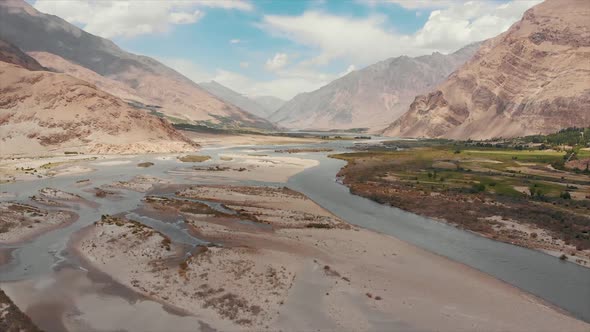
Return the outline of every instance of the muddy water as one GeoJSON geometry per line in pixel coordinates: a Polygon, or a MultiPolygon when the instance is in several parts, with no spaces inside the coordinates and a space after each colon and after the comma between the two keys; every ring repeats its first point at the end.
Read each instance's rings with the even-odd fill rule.
{"type": "MultiPolygon", "coordinates": [[[[75,224],[42,235],[23,245],[0,247],[0,251],[10,254],[12,259],[8,264],[0,266],[0,280],[2,287],[14,295],[18,305],[28,307],[37,302],[59,309],[50,317],[35,305],[29,314],[48,331],[58,331],[57,325],[46,324],[64,314],[79,323],[67,325],[73,330],[83,331],[98,330],[113,330],[144,331],[146,326],[157,327],[161,318],[182,330],[197,326],[207,330],[207,325],[197,319],[164,310],[160,303],[131,297],[125,292],[105,292],[105,288],[112,289],[114,282],[97,278],[95,273],[86,270],[73,253],[68,252],[67,244],[73,234],[96,221],[104,214],[122,214],[149,225],[188,247],[203,243],[187,232],[181,216],[162,216],[145,212],[141,207],[141,199],[148,194],[119,189],[121,196],[98,198],[86,190],[117,181],[129,180],[137,175],[151,175],[171,182],[172,186],[162,186],[152,193],[157,194],[172,195],[174,185],[194,184],[187,169],[193,164],[178,163],[174,157],[162,160],[161,156],[139,156],[119,159],[129,163],[108,166],[98,161],[83,164],[96,170],[91,173],[1,185],[1,190],[17,194],[17,198],[0,198],[0,200],[16,200],[30,203],[28,197],[36,194],[39,189],[49,187],[76,194],[90,201],[97,202],[98,206],[67,202],[70,209],[81,216],[75,224]],[[144,311],[149,313],[139,322],[129,322],[127,317],[144,311]],[[147,161],[155,163],[151,168],[137,168],[137,163],[147,161]],[[92,179],[85,187],[75,183],[83,179],[92,179]],[[109,316],[104,315],[104,307],[109,307],[109,316]],[[66,281],[63,271],[69,271],[66,281]],[[65,297],[55,296],[62,293],[69,295],[65,297]],[[94,308],[101,308],[98,313],[94,308]],[[106,323],[107,316],[111,323],[106,323]]],[[[335,174],[344,162],[327,158],[325,153],[308,153],[291,156],[319,160],[321,165],[309,169],[291,178],[287,186],[304,193],[324,207],[348,222],[389,234],[421,247],[478,269],[538,296],[570,312],[580,318],[590,322],[590,270],[538,252],[489,240],[455,228],[393,208],[379,205],[363,198],[349,194],[347,188],[335,182],[335,174]]],[[[198,165],[205,166],[219,161],[219,153],[246,154],[253,152],[251,146],[227,149],[219,148],[205,149],[199,153],[212,156],[212,160],[198,165]]],[[[329,147],[341,152],[355,141],[337,141],[325,144],[293,146],[287,148],[329,147]]],[[[285,149],[285,146],[256,147],[258,153],[274,156],[274,149],[285,149]]],[[[224,207],[205,201],[213,208],[223,211],[224,207]]],[[[241,181],[242,184],[266,184],[254,181],[241,181]]]]}

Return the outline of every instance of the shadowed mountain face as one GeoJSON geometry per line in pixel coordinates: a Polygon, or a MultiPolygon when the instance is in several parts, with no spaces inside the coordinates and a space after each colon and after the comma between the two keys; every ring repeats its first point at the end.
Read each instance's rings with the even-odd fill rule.
{"type": "Polygon", "coordinates": [[[575,0],[548,0],[526,11],[521,21],[517,22],[506,32],[486,42],[472,60],[454,73],[434,91],[426,95],[417,96],[407,112],[383,132],[387,135],[392,136],[467,138],[482,139],[498,137],[507,137],[554,132],[564,128],[590,126],[590,2],[575,0]]]}
{"type": "Polygon", "coordinates": [[[373,130],[382,129],[406,111],[408,107],[416,95],[430,90],[445,79],[448,75],[465,62],[476,52],[479,44],[472,44],[452,54],[444,55],[439,53],[413,58],[403,56],[386,60],[349,74],[313,92],[299,94],[270,116],[270,120],[288,128],[307,129],[334,129],[367,128],[373,130]]]}
{"type": "Polygon", "coordinates": [[[88,153],[132,153],[192,151],[198,146],[178,132],[166,121],[131,107],[121,99],[98,89],[95,85],[62,73],[49,72],[34,59],[9,43],[0,39],[0,143],[3,155],[30,155],[52,153],[59,151],[72,151],[88,153]]]}
{"type": "Polygon", "coordinates": [[[260,104],[255,100],[251,99],[214,81],[206,82],[199,83],[199,86],[218,98],[234,105],[245,111],[262,118],[268,117],[273,111],[260,104]]]}
{"type": "Polygon", "coordinates": [[[0,39],[0,62],[3,62],[17,65],[29,70],[47,70],[33,58],[29,56],[23,52],[15,46],[5,41],[0,39]]]}
{"type": "MultiPolygon", "coordinates": [[[[49,53],[57,56],[71,65],[85,68],[109,80],[117,81],[133,92],[122,97],[136,96],[146,103],[160,106],[163,114],[193,122],[201,122],[230,127],[273,127],[267,121],[250,114],[213,96],[182,75],[151,58],[125,52],[109,40],[92,35],[55,16],[41,13],[22,0],[2,0],[0,4],[0,39],[4,39],[26,52],[49,53]]],[[[58,67],[53,65],[46,56],[45,67],[58,67]]],[[[63,61],[60,65],[65,70],[63,61]]]]}

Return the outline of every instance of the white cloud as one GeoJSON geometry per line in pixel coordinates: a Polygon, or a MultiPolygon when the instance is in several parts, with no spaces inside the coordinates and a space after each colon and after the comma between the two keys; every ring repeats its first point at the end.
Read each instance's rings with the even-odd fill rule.
{"type": "Polygon", "coordinates": [[[249,62],[240,62],[240,64],[239,64],[241,68],[249,68],[250,65],[249,62]]]}
{"type": "MultiPolygon", "coordinates": [[[[524,11],[541,0],[514,0],[504,4],[491,1],[468,2],[454,4],[445,9],[433,11],[425,25],[414,34],[400,34],[389,29],[386,16],[374,15],[364,18],[338,16],[318,11],[308,11],[298,16],[289,16],[267,15],[259,26],[271,34],[289,39],[297,43],[316,49],[319,54],[314,58],[307,61],[308,64],[325,64],[336,58],[346,59],[360,64],[367,65],[390,57],[402,55],[417,56],[437,51],[447,53],[473,42],[493,37],[504,31],[521,18],[524,11]]],[[[433,1],[423,1],[410,5],[417,8],[427,8],[433,1]]],[[[407,6],[413,2],[399,1],[407,6]]]]}
{"type": "Polygon", "coordinates": [[[443,8],[451,6],[462,2],[462,0],[369,0],[369,2],[378,3],[391,3],[396,4],[404,8],[409,9],[424,9],[443,8]]]}
{"type": "Polygon", "coordinates": [[[340,77],[344,76],[356,70],[356,69],[355,65],[351,64],[345,71],[339,74],[340,77]]]}
{"type": "Polygon", "coordinates": [[[139,0],[89,0],[79,1],[57,0],[37,0],[33,6],[40,11],[59,16],[69,22],[82,25],[84,30],[102,37],[109,38],[120,36],[127,37],[132,37],[143,34],[160,33],[168,31],[172,25],[181,24],[191,24],[197,22],[204,14],[200,7],[216,7],[228,9],[251,10],[252,6],[249,2],[222,0],[218,1],[180,0],[159,1],[139,0]]]}
{"type": "Polygon", "coordinates": [[[201,0],[197,1],[200,5],[208,7],[227,9],[233,9],[245,11],[250,11],[254,9],[253,5],[249,2],[242,0],[201,0]]]}
{"type": "Polygon", "coordinates": [[[288,55],[285,53],[276,53],[273,58],[268,59],[266,62],[266,69],[267,69],[271,71],[275,71],[280,69],[287,65],[288,61],[288,55]]]}
{"type": "Polygon", "coordinates": [[[256,80],[245,76],[235,72],[219,69],[213,71],[209,71],[187,59],[168,57],[157,57],[157,60],[174,69],[190,79],[196,83],[212,81],[213,80],[238,92],[249,96],[268,95],[275,96],[286,100],[291,98],[297,94],[303,92],[313,91],[335,79],[339,76],[315,72],[303,69],[292,69],[279,71],[276,78],[267,80],[256,80]]]}
{"type": "Polygon", "coordinates": [[[238,39],[232,39],[228,42],[231,44],[237,44],[242,43],[242,40],[238,39]]]}

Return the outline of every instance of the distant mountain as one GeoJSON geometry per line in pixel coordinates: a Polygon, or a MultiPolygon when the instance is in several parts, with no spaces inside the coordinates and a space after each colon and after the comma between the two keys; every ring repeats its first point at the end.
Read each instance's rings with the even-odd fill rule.
{"type": "Polygon", "coordinates": [[[114,81],[121,83],[112,92],[123,98],[138,97],[148,104],[161,106],[160,111],[169,116],[196,123],[202,123],[226,127],[251,127],[272,128],[271,124],[265,120],[250,114],[211,95],[186,77],[151,58],[125,52],[109,40],[92,35],[56,16],[41,13],[22,0],[1,0],[0,5],[0,38],[35,56],[51,54],[58,57],[45,56],[39,59],[44,66],[56,68],[74,75],[80,74],[82,79],[101,76],[109,81],[108,86],[114,81]],[[80,66],[97,74],[95,75],[79,70],[80,66]],[[60,62],[54,64],[53,59],[60,62]]]}
{"type": "Polygon", "coordinates": [[[119,98],[99,90],[95,85],[65,74],[47,71],[37,61],[9,43],[0,40],[0,144],[3,155],[32,155],[72,151],[88,153],[125,153],[174,152],[195,150],[197,145],[178,132],[165,120],[133,108],[119,98]]]}
{"type": "Polygon", "coordinates": [[[408,111],[383,132],[391,136],[466,138],[481,139],[555,132],[563,128],[590,126],[590,1],[570,0],[548,0],[528,10],[520,21],[516,23],[506,32],[486,42],[472,59],[429,94],[416,97],[408,111]]]}
{"type": "Polygon", "coordinates": [[[472,44],[448,55],[437,53],[413,58],[404,56],[389,59],[350,73],[313,92],[299,94],[289,101],[268,118],[272,121],[287,128],[304,129],[335,129],[368,128],[372,130],[383,129],[405,112],[416,95],[430,90],[445,79],[451,73],[470,58],[476,51],[479,44],[472,44]]]}
{"type": "Polygon", "coordinates": [[[262,105],[269,112],[267,116],[276,111],[283,106],[286,102],[285,100],[272,96],[256,96],[250,98],[254,100],[259,104],[262,105]]]}
{"type": "Polygon", "coordinates": [[[207,91],[218,98],[258,117],[265,118],[272,112],[254,100],[224,86],[215,81],[203,82],[198,84],[207,91]]]}

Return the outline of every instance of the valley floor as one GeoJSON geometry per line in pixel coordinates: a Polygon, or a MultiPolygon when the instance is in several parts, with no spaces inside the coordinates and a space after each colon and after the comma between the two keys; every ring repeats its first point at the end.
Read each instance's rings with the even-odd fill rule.
{"type": "Polygon", "coordinates": [[[564,152],[531,150],[488,149],[469,147],[459,151],[454,145],[435,146],[419,146],[406,148],[397,151],[377,149],[373,151],[341,154],[332,156],[349,162],[339,173],[341,179],[350,189],[352,193],[411,212],[446,222],[493,239],[539,250],[590,268],[590,177],[587,173],[565,169],[561,170],[553,168],[551,164],[563,159],[564,152]]]}
{"type": "MultiPolygon", "coordinates": [[[[12,172],[8,189],[23,184],[19,192],[2,189],[1,204],[12,217],[1,219],[0,253],[4,253],[0,268],[4,277],[21,276],[0,284],[2,289],[42,329],[50,331],[157,331],[174,326],[175,331],[247,330],[298,331],[304,330],[407,331],[556,331],[587,331],[590,326],[535,297],[472,268],[424,250],[392,237],[352,225],[332,214],[301,193],[284,187],[288,178],[318,164],[317,160],[305,156],[310,153],[325,153],[331,150],[320,144],[317,148],[259,147],[236,149],[220,147],[215,143],[192,155],[122,156],[81,156],[3,161],[1,167],[12,172]],[[31,261],[24,262],[12,256],[11,252],[30,248],[31,261]],[[57,243],[65,243],[65,248],[57,249],[57,243]]],[[[248,143],[237,139],[228,145],[248,143]]]]}

